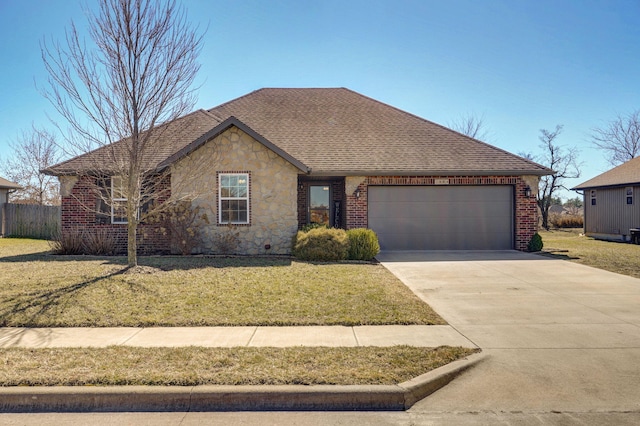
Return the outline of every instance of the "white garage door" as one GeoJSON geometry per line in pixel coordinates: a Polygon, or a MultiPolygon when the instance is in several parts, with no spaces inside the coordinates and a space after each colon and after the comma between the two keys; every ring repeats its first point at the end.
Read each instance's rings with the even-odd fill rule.
{"type": "Polygon", "coordinates": [[[378,235],[382,250],[494,250],[513,249],[514,221],[513,186],[369,186],[368,191],[368,224],[378,235]]]}

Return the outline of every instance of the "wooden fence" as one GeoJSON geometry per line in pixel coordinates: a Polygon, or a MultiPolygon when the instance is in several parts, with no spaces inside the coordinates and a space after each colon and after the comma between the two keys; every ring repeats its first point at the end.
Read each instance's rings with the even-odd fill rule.
{"type": "Polygon", "coordinates": [[[18,204],[3,204],[1,217],[2,221],[2,236],[47,239],[51,239],[60,228],[61,216],[61,211],[60,206],[49,206],[18,204]]]}

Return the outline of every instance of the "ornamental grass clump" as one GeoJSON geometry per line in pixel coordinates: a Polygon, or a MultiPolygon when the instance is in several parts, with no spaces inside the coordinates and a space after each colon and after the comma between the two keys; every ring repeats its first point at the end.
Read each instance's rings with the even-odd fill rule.
{"type": "Polygon", "coordinates": [[[85,253],[85,247],[83,241],[83,234],[81,230],[73,228],[72,229],[68,229],[64,232],[59,231],[55,232],[49,244],[53,254],[60,255],[79,255],[85,253]]]}
{"type": "Polygon", "coordinates": [[[377,236],[373,230],[364,228],[358,228],[356,229],[351,229],[346,231],[349,239],[349,244],[348,259],[353,260],[359,260],[368,261],[374,258],[379,253],[380,248],[377,236]]]}
{"type": "Polygon", "coordinates": [[[299,231],[295,238],[292,250],[293,255],[298,259],[312,261],[337,261],[347,259],[349,247],[349,241],[346,231],[342,229],[330,228],[316,228],[307,232],[299,231]]]}

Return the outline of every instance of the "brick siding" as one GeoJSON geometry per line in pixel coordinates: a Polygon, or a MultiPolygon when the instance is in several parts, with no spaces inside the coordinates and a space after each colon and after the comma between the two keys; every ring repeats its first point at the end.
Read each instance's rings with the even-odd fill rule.
{"type": "MultiPolygon", "coordinates": [[[[346,194],[346,228],[348,229],[368,227],[368,212],[367,191],[368,185],[435,185],[437,179],[447,179],[450,186],[455,185],[511,185],[515,187],[515,220],[514,224],[515,232],[515,250],[526,251],[528,243],[537,230],[538,218],[538,212],[535,196],[526,199],[524,192],[527,184],[521,176],[369,176],[358,186],[359,198],[355,196],[355,192],[346,194]]],[[[533,194],[537,193],[533,187],[533,194]]]]}
{"type": "MultiPolygon", "coordinates": [[[[61,197],[61,232],[89,232],[96,229],[108,229],[110,233],[116,239],[116,253],[125,255],[127,251],[127,224],[101,224],[99,219],[97,186],[94,178],[83,176],[74,185],[69,195],[61,197]]],[[[137,239],[138,251],[141,254],[168,253],[170,249],[170,235],[164,235],[160,230],[158,225],[143,224],[138,225],[137,239]]],[[[165,176],[158,186],[162,192],[162,197],[158,202],[164,202],[170,195],[170,176],[165,176]]]]}

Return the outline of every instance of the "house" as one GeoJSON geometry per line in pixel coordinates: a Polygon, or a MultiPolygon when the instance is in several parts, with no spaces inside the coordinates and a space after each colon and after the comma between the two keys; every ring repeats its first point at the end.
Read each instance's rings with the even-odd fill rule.
{"type": "Polygon", "coordinates": [[[573,188],[573,190],[584,191],[584,229],[586,235],[601,239],[619,241],[630,241],[630,229],[640,228],[640,157],[636,157],[573,188]]]}
{"type": "Polygon", "coordinates": [[[9,194],[14,191],[22,188],[17,184],[0,177],[0,236],[4,236],[6,227],[5,220],[5,206],[9,201],[9,194]]]}
{"type": "MultiPolygon", "coordinates": [[[[540,176],[552,173],[548,168],[345,88],[283,89],[268,88],[258,90],[208,110],[198,110],[171,123],[171,130],[163,131],[157,148],[148,160],[148,170],[170,170],[166,184],[174,197],[180,194],[179,186],[204,158],[207,168],[194,185],[203,191],[194,202],[206,210],[211,223],[206,227],[202,252],[215,252],[215,239],[233,227],[239,234],[238,252],[248,254],[289,254],[292,237],[301,226],[314,221],[345,229],[368,227],[377,233],[383,250],[486,250],[507,249],[526,250],[528,242],[537,229],[537,208],[535,195],[540,176]]],[[[62,229],[107,227],[122,235],[126,232],[122,217],[113,212],[107,220],[96,212],[99,208],[94,196],[87,194],[87,161],[101,157],[98,150],[48,168],[45,172],[59,177],[62,186],[62,229]]],[[[139,247],[157,251],[167,244],[145,231],[143,224],[139,247]]]]}

